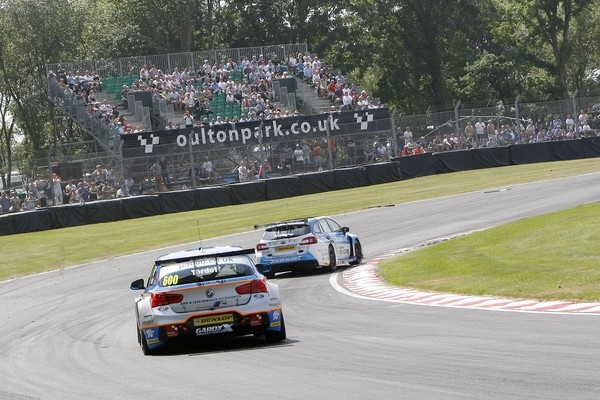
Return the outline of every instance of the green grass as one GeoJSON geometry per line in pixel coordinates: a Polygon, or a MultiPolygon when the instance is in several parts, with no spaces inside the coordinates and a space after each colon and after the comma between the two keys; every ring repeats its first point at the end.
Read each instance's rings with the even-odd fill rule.
{"type": "MultiPolygon", "coordinates": [[[[233,233],[251,230],[254,224],[310,215],[332,215],[379,206],[387,205],[536,181],[577,175],[600,170],[600,159],[582,160],[514,166],[431,176],[380,185],[243,205],[202,210],[122,221],[0,237],[3,261],[0,265],[0,281],[43,271],[52,270],[136,252],[196,241],[233,233]]],[[[593,247],[580,240],[573,240],[570,247],[556,246],[561,240],[530,242],[530,246],[536,245],[537,252],[532,252],[530,247],[518,253],[510,253],[511,260],[517,260],[518,277],[509,269],[491,268],[507,258],[505,251],[520,243],[514,236],[485,238],[494,234],[494,230],[452,241],[454,252],[445,257],[453,266],[460,265],[461,274],[449,274],[449,269],[435,260],[440,254],[430,256],[428,266],[439,264],[440,270],[415,266],[414,276],[410,280],[396,283],[421,288],[479,294],[488,293],[518,297],[590,299],[598,299],[597,279],[589,279],[586,271],[572,261],[574,253],[592,252],[589,256],[593,262],[593,247]],[[559,278],[541,285],[540,276],[555,274],[555,270],[545,269],[552,263],[565,270],[564,276],[574,275],[570,280],[559,278]],[[485,274],[474,270],[473,265],[483,264],[490,266],[485,274]],[[481,246],[455,244],[464,240],[479,240],[481,246]],[[538,254],[554,254],[551,259],[544,261],[538,254]],[[449,287],[448,281],[454,281],[454,288],[449,287]]],[[[407,260],[419,257],[418,265],[422,265],[430,251],[437,252],[437,246],[414,254],[408,254],[395,261],[383,264],[391,281],[411,269],[407,260]]],[[[562,225],[561,236],[578,235],[589,226],[590,236],[596,224],[591,223],[594,210],[583,207],[577,209],[581,223],[562,225]],[[577,232],[564,231],[576,226],[577,232]]],[[[545,238],[555,234],[547,223],[540,223],[531,228],[530,235],[537,234],[545,238]]],[[[518,228],[511,225],[511,232],[518,228]]]]}
{"type": "Polygon", "coordinates": [[[533,298],[541,300],[573,300],[600,301],[600,253],[595,244],[600,242],[600,202],[560,212],[534,217],[447,241],[385,261],[380,264],[382,275],[386,281],[394,285],[413,287],[427,290],[476,295],[491,295],[515,298],[533,298]]]}

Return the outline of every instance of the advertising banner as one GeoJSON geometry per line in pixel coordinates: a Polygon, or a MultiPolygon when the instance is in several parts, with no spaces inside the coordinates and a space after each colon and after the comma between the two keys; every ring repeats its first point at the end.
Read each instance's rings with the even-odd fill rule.
{"type": "MultiPolygon", "coordinates": [[[[305,116],[295,116],[283,118],[213,125],[206,124],[189,129],[182,129],[126,134],[121,135],[124,150],[140,149],[142,153],[149,155],[155,152],[157,146],[168,145],[179,147],[182,152],[189,150],[190,141],[193,151],[211,150],[232,147],[249,146],[279,142],[309,140],[326,137],[328,128],[330,136],[334,137],[358,134],[366,134],[373,132],[390,131],[391,127],[390,114],[387,108],[372,109],[305,116]]],[[[123,152],[126,157],[129,152],[123,152]]]]}

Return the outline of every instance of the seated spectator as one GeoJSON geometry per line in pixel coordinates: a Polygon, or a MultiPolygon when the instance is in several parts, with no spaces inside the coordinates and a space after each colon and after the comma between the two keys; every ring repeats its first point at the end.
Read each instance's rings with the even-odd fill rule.
{"type": "Polygon", "coordinates": [[[45,192],[44,191],[38,199],[37,198],[36,206],[39,208],[44,208],[48,206],[48,198],[45,192]]]}

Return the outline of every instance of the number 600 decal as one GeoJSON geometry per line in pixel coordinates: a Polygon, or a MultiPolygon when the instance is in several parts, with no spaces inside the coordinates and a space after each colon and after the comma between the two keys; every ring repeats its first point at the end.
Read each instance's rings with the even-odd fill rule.
{"type": "Polygon", "coordinates": [[[163,278],[162,286],[166,286],[177,285],[179,277],[178,275],[168,275],[163,278]]]}

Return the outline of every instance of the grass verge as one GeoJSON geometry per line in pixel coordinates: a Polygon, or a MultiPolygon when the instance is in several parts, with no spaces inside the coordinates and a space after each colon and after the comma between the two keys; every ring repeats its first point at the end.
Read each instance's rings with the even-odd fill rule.
{"type": "Polygon", "coordinates": [[[434,291],[485,296],[489,295],[513,298],[523,298],[543,300],[553,300],[600,301],[600,253],[594,244],[600,242],[600,233],[597,228],[600,223],[600,202],[556,213],[526,219],[444,242],[380,262],[382,277],[390,284],[434,291]]]}

